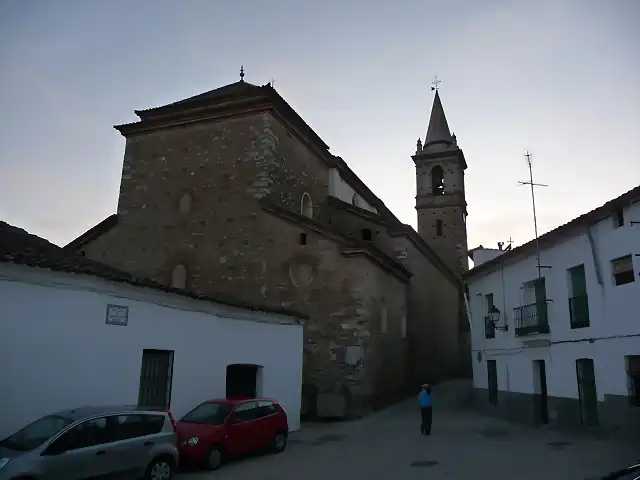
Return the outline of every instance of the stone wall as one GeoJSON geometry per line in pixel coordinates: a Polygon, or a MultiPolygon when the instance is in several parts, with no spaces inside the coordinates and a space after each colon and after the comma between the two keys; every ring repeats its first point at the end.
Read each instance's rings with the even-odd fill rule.
{"type": "Polygon", "coordinates": [[[456,376],[461,364],[471,352],[461,349],[459,321],[462,307],[459,287],[428,260],[420,250],[406,237],[397,237],[395,247],[396,251],[403,252],[404,262],[413,274],[410,284],[408,305],[409,317],[408,328],[410,332],[411,344],[410,350],[413,382],[417,384],[428,382],[433,383],[456,376]]]}
{"type": "Polygon", "coordinates": [[[467,339],[461,335],[461,315],[466,314],[459,285],[455,283],[432,263],[406,236],[391,236],[386,225],[368,218],[354,214],[345,208],[333,206],[324,210],[321,215],[322,220],[328,222],[345,233],[350,237],[362,240],[362,229],[369,229],[372,234],[371,243],[392,257],[397,257],[413,274],[407,291],[408,299],[407,329],[410,347],[411,383],[418,384],[427,381],[434,382],[458,376],[464,371],[469,369],[470,346],[467,339]]]}

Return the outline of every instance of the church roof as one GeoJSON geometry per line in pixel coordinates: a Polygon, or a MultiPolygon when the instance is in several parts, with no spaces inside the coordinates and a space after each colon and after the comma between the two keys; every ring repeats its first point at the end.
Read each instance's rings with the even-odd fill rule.
{"type": "Polygon", "coordinates": [[[460,285],[460,279],[444,262],[436,253],[433,249],[415,230],[412,226],[403,223],[394,216],[390,217],[366,210],[343,201],[335,197],[329,196],[326,200],[328,208],[337,208],[349,212],[349,213],[378,224],[386,228],[388,233],[391,237],[404,236],[413,243],[430,262],[452,281],[456,285],[460,285]]]}
{"type": "Polygon", "coordinates": [[[438,91],[437,89],[436,91],[432,108],[427,132],[424,144],[425,147],[433,143],[445,142],[451,144],[453,140],[451,134],[438,91]]]}
{"type": "Polygon", "coordinates": [[[147,109],[133,111],[142,119],[149,119],[161,115],[174,113],[175,111],[195,108],[221,102],[227,99],[231,100],[236,98],[258,96],[264,93],[262,87],[241,80],[182,100],[165,105],[147,109]]]}
{"type": "Polygon", "coordinates": [[[316,220],[309,218],[294,211],[282,207],[270,202],[266,199],[262,199],[260,203],[263,210],[275,215],[294,224],[303,225],[332,240],[341,247],[341,252],[343,256],[363,255],[369,258],[375,263],[405,282],[409,280],[412,274],[403,264],[370,242],[359,241],[344,234],[336,229],[316,220]]]}
{"type": "Polygon", "coordinates": [[[241,80],[182,100],[160,106],[142,110],[133,110],[141,120],[132,123],[117,125],[113,127],[125,137],[132,134],[200,121],[222,119],[252,113],[269,112],[275,115],[287,124],[291,130],[299,134],[304,141],[318,152],[323,161],[329,164],[334,163],[332,154],[328,153],[329,148],[317,134],[284,99],[273,87],[270,83],[259,86],[241,80]]]}

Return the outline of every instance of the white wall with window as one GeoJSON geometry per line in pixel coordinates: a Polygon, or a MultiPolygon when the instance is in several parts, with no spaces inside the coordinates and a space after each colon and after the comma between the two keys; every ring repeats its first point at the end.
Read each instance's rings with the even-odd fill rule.
{"type": "Polygon", "coordinates": [[[234,371],[241,392],[254,374],[256,395],[278,399],[288,413],[291,430],[299,428],[302,369],[303,334],[299,320],[282,314],[259,312],[108,281],[96,277],[56,272],[0,262],[0,303],[2,307],[0,327],[0,438],[44,414],[82,406],[153,404],[168,403],[175,417],[179,418],[204,400],[226,396],[230,371],[234,371]]]}
{"type": "MultiPolygon", "coordinates": [[[[632,356],[640,356],[640,202],[640,187],[634,198],[624,203],[623,207],[591,219],[588,223],[568,224],[549,234],[548,240],[541,237],[541,275],[539,279],[535,246],[524,246],[471,270],[467,275],[468,305],[472,330],[472,346],[474,386],[480,389],[497,390],[498,402],[500,396],[508,393],[525,394],[539,394],[540,382],[536,361],[545,360],[547,396],[584,400],[585,394],[580,394],[576,361],[592,359],[595,379],[595,395],[600,403],[610,396],[627,397],[631,409],[633,404],[640,405],[640,361],[632,356]]],[[[559,414],[550,407],[551,418],[559,414]]]]}
{"type": "Polygon", "coordinates": [[[342,178],[338,169],[333,167],[329,172],[329,195],[358,207],[372,212],[377,213],[377,209],[371,205],[359,195],[353,187],[342,178]]]}

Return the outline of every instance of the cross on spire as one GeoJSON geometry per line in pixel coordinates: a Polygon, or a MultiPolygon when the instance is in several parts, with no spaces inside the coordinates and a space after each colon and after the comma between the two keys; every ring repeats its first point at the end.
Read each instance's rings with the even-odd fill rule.
{"type": "Polygon", "coordinates": [[[245,74],[243,65],[241,65],[240,74],[240,81],[244,81],[244,78],[245,74]]]}
{"type": "Polygon", "coordinates": [[[433,91],[437,91],[439,90],[439,86],[441,82],[441,80],[439,80],[437,76],[435,76],[433,81],[432,82],[431,90],[433,91]]]}

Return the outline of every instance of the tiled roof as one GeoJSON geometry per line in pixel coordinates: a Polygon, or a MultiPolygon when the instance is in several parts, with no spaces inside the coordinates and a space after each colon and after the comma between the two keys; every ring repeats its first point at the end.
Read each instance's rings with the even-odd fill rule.
{"type": "Polygon", "coordinates": [[[46,240],[0,220],[0,262],[36,267],[61,272],[90,275],[112,281],[162,291],[196,299],[259,312],[276,313],[305,319],[307,315],[288,309],[256,305],[227,297],[207,296],[199,295],[186,291],[165,286],[149,280],[135,277],[128,273],[78,255],[73,249],[63,249],[46,240]]]}
{"type": "Polygon", "coordinates": [[[118,219],[117,214],[112,214],[96,225],[72,241],[63,248],[66,249],[71,249],[76,250],[98,238],[117,225],[118,219]]]}
{"type": "MultiPolygon", "coordinates": [[[[627,206],[633,203],[640,201],[640,185],[597,208],[582,215],[561,226],[542,235],[538,239],[540,249],[548,248],[568,237],[575,235],[578,231],[596,223],[611,215],[616,210],[627,206]]],[[[465,275],[466,279],[487,273],[524,257],[535,254],[537,248],[535,239],[530,241],[474,268],[468,271],[465,275]]]]}
{"type": "Polygon", "coordinates": [[[192,108],[200,105],[220,102],[226,98],[239,97],[250,95],[260,95],[262,92],[262,88],[247,82],[239,81],[185,99],[161,106],[143,110],[135,110],[135,113],[142,119],[150,118],[154,116],[172,112],[178,109],[192,108]]]}

